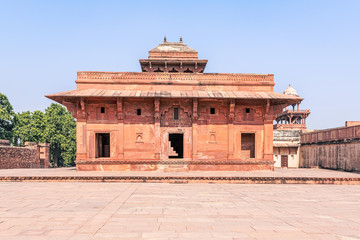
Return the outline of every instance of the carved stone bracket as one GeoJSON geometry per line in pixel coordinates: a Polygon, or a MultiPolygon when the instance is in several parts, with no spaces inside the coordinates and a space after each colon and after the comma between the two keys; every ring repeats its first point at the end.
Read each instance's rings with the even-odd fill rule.
{"type": "Polygon", "coordinates": [[[193,100],[193,111],[192,120],[193,122],[197,122],[199,116],[198,115],[198,100],[199,99],[195,98],[193,100]]]}
{"type": "Polygon", "coordinates": [[[154,101],[155,111],[154,118],[155,116],[155,121],[159,121],[160,119],[160,102],[159,98],[155,98],[154,101]]]}
{"type": "Polygon", "coordinates": [[[229,123],[233,123],[233,122],[235,118],[235,99],[230,99],[229,108],[229,113],[228,117],[229,123]]]}
{"type": "Polygon", "coordinates": [[[118,120],[124,120],[123,105],[123,98],[117,98],[117,116],[118,120]]]}

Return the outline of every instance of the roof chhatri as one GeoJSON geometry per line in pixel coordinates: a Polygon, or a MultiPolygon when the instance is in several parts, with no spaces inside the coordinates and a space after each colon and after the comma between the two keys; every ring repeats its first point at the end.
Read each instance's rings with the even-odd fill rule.
{"type": "Polygon", "coordinates": [[[197,54],[197,51],[189,47],[181,41],[179,42],[167,42],[165,38],[163,43],[160,44],[156,47],[150,50],[149,53],[152,52],[196,52],[197,54]]]}
{"type": "Polygon", "coordinates": [[[141,69],[142,67],[142,72],[168,72],[191,73],[203,73],[206,65],[207,61],[206,59],[198,59],[198,52],[192,48],[183,43],[183,39],[181,36],[179,42],[167,42],[166,35],[163,42],[156,47],[150,50],[149,53],[148,59],[140,59],[141,69]]]}
{"type": "Polygon", "coordinates": [[[289,84],[289,86],[284,92],[284,94],[289,95],[295,96],[299,96],[294,88],[289,84]]]}

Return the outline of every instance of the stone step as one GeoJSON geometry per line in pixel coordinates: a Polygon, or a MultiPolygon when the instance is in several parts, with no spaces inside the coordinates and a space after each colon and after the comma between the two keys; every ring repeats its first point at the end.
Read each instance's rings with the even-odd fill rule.
{"type": "Polygon", "coordinates": [[[282,177],[278,176],[274,177],[264,176],[263,177],[259,176],[217,176],[215,171],[213,176],[179,176],[179,174],[171,176],[146,176],[146,174],[139,176],[95,176],[0,176],[0,182],[122,182],[157,183],[161,182],[166,183],[213,183],[256,184],[327,184],[350,185],[360,185],[360,177],[282,177]]]}
{"type": "Polygon", "coordinates": [[[168,152],[168,156],[177,157],[178,155],[178,153],[173,149],[174,148],[170,146],[170,142],[169,145],[169,147],[168,150],[169,148],[168,152]]]}
{"type": "Polygon", "coordinates": [[[164,172],[187,172],[188,170],[188,169],[187,165],[179,164],[170,164],[164,167],[164,172]]]}

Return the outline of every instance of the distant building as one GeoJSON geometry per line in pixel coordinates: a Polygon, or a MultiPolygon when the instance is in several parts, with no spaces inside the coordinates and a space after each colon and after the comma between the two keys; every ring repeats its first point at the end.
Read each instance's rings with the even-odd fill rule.
{"type": "MultiPolygon", "coordinates": [[[[274,155],[275,167],[290,167],[295,168],[299,167],[300,136],[301,133],[307,129],[306,124],[306,118],[310,115],[310,110],[300,110],[299,107],[300,103],[291,105],[292,109],[285,108],[283,112],[277,116],[276,120],[276,124],[274,126],[273,139],[274,155]]],[[[290,86],[284,91],[284,94],[298,97],[296,90],[290,86]]]]}
{"type": "Polygon", "coordinates": [[[48,95],[47,97],[66,106],[77,120],[77,151],[76,164],[78,170],[117,170],[121,171],[132,170],[156,170],[171,171],[204,170],[272,170],[274,166],[273,155],[273,122],[286,106],[299,104],[303,98],[294,95],[274,93],[274,74],[247,74],[203,73],[208,60],[198,59],[198,52],[184,44],[181,38],[179,42],[167,42],[165,38],[163,43],[149,51],[149,58],[140,60],[141,72],[78,72],[76,82],[77,86],[75,90],[48,95]]]}

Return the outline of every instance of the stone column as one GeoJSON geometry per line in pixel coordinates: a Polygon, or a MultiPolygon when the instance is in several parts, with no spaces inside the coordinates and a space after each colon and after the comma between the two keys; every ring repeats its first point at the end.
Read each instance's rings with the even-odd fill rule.
{"type": "Polygon", "coordinates": [[[78,119],[76,123],[76,142],[77,147],[76,156],[76,160],[86,160],[87,156],[87,126],[86,121],[78,119]]]}
{"type": "Polygon", "coordinates": [[[273,119],[275,119],[276,113],[270,103],[270,102],[269,98],[266,102],[264,112],[264,132],[263,151],[263,159],[266,160],[273,160],[273,119]]]}
{"type": "Polygon", "coordinates": [[[155,136],[155,151],[154,158],[159,160],[160,159],[161,145],[161,139],[160,134],[161,136],[160,130],[161,132],[160,125],[160,102],[159,98],[155,98],[154,100],[155,114],[155,122],[154,126],[155,136]]]}
{"type": "Polygon", "coordinates": [[[86,154],[88,149],[87,148],[87,140],[88,142],[87,135],[87,125],[86,120],[87,116],[86,111],[86,102],[84,98],[80,98],[76,103],[76,112],[77,124],[76,122],[77,127],[76,131],[77,135],[77,149],[76,160],[86,160],[87,158],[86,154]]]}
{"type": "Polygon", "coordinates": [[[123,98],[117,98],[117,113],[118,125],[118,129],[115,137],[116,151],[116,155],[118,159],[124,159],[124,122],[123,103],[123,98]]]}
{"type": "Polygon", "coordinates": [[[197,159],[197,138],[198,126],[197,122],[198,118],[198,100],[199,99],[195,98],[193,100],[193,107],[192,124],[192,159],[195,160],[197,159]]]}
{"type": "Polygon", "coordinates": [[[229,106],[228,126],[228,160],[234,159],[234,128],[233,123],[234,117],[235,103],[235,99],[230,99],[229,106]]]}
{"type": "Polygon", "coordinates": [[[92,131],[86,135],[88,135],[88,142],[89,146],[88,151],[88,158],[95,158],[96,156],[95,136],[95,133],[92,131]]]}
{"type": "Polygon", "coordinates": [[[265,120],[264,123],[264,141],[263,146],[264,156],[264,160],[273,160],[273,121],[271,120],[265,120]]]}

